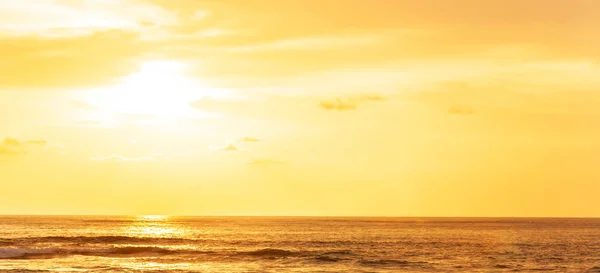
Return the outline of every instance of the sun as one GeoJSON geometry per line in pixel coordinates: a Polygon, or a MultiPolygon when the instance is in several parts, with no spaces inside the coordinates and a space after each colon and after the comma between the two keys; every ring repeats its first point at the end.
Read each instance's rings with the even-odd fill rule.
{"type": "Polygon", "coordinates": [[[207,117],[209,113],[202,112],[189,106],[189,102],[206,97],[220,97],[229,95],[226,90],[210,88],[203,83],[201,79],[187,75],[187,67],[183,62],[161,60],[145,62],[140,67],[139,71],[123,78],[117,85],[91,91],[87,96],[87,102],[97,107],[104,116],[116,117],[142,117],[147,119],[164,118],[207,117]]]}
{"type": "Polygon", "coordinates": [[[120,87],[123,93],[118,102],[114,102],[112,106],[116,107],[115,111],[134,114],[143,114],[161,116],[179,116],[190,110],[184,103],[192,99],[196,96],[207,95],[204,86],[197,80],[192,80],[184,76],[183,71],[185,67],[182,63],[167,61],[156,61],[142,64],[140,71],[126,78],[120,87]]]}

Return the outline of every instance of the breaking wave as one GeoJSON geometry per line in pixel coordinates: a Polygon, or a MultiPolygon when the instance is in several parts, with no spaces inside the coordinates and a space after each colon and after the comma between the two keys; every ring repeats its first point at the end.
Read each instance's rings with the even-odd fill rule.
{"type": "Polygon", "coordinates": [[[44,237],[35,237],[15,238],[11,241],[7,241],[6,243],[13,242],[18,242],[19,244],[36,243],[64,243],[87,244],[142,244],[146,243],[159,244],[169,244],[185,243],[197,241],[192,239],[172,238],[150,237],[117,236],[48,236],[44,237]]]}
{"type": "Polygon", "coordinates": [[[268,257],[281,257],[296,256],[302,253],[297,252],[294,252],[286,250],[269,248],[265,248],[267,249],[262,249],[254,251],[244,252],[239,252],[239,255],[257,256],[268,257]]]}
{"type": "Polygon", "coordinates": [[[156,247],[141,247],[117,247],[93,249],[71,248],[0,248],[0,259],[24,259],[47,258],[52,258],[58,256],[83,255],[86,256],[108,256],[131,255],[146,255],[151,256],[185,254],[209,254],[213,252],[193,250],[180,250],[156,247]]]}
{"type": "Polygon", "coordinates": [[[224,251],[218,252],[193,249],[178,249],[162,247],[138,246],[134,246],[120,247],[116,246],[107,248],[21,248],[14,247],[0,248],[0,259],[44,259],[62,256],[80,255],[85,256],[105,256],[110,257],[117,256],[151,256],[174,255],[199,255],[229,257],[243,257],[263,259],[274,259],[290,257],[305,257],[321,261],[338,261],[343,260],[335,255],[344,255],[350,251],[328,252],[300,251],[294,251],[272,248],[267,248],[250,251],[224,251]]]}
{"type": "Polygon", "coordinates": [[[428,262],[418,262],[402,260],[394,260],[378,259],[376,260],[361,260],[359,263],[363,265],[370,266],[425,266],[429,264],[428,262]]]}

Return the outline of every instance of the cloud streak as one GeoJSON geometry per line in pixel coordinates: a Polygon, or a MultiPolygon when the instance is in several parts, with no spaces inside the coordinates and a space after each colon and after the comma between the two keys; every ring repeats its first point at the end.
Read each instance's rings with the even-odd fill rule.
{"type": "Polygon", "coordinates": [[[244,137],[240,139],[239,138],[238,142],[259,142],[260,140],[260,139],[252,137],[244,137]]]}
{"type": "Polygon", "coordinates": [[[383,96],[372,94],[365,94],[357,96],[350,97],[345,100],[341,98],[336,98],[335,101],[323,101],[319,103],[319,107],[326,110],[334,110],[341,111],[356,110],[358,105],[358,104],[369,101],[381,101],[385,100],[383,96]]]}
{"type": "Polygon", "coordinates": [[[13,138],[7,137],[0,143],[0,155],[10,155],[23,154],[27,153],[31,150],[37,148],[45,146],[47,143],[46,141],[41,139],[35,140],[31,140],[21,141],[17,139],[13,138]]]}
{"type": "Polygon", "coordinates": [[[212,147],[211,150],[214,151],[232,152],[238,152],[240,151],[235,145],[231,144],[227,144],[227,145],[219,147],[212,147]]]}
{"type": "Polygon", "coordinates": [[[116,29],[137,30],[144,26],[151,25],[171,25],[177,22],[175,14],[158,6],[138,1],[119,1],[110,0],[106,1],[88,1],[81,5],[64,1],[0,1],[0,9],[4,16],[0,16],[0,31],[16,35],[28,35],[35,34],[54,37],[84,35],[97,30],[116,29]]]}
{"type": "Polygon", "coordinates": [[[341,98],[338,98],[334,101],[324,101],[320,102],[319,106],[323,109],[328,110],[333,110],[342,111],[355,110],[357,107],[355,103],[343,101],[341,98]]]}

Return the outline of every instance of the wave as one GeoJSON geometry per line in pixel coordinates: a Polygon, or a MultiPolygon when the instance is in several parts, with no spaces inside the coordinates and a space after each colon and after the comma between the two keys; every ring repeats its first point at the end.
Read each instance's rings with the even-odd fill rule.
{"type": "Polygon", "coordinates": [[[14,244],[14,242],[10,240],[0,239],[0,247],[3,246],[13,246],[14,244]]]}
{"type": "Polygon", "coordinates": [[[382,259],[378,259],[376,260],[360,260],[359,263],[363,265],[370,266],[425,266],[430,264],[427,262],[420,262],[401,260],[392,260],[382,259]]]}
{"type": "Polygon", "coordinates": [[[312,259],[319,262],[338,262],[346,259],[335,257],[324,255],[320,255],[322,256],[318,256],[314,258],[312,259]]]}
{"type": "Polygon", "coordinates": [[[341,250],[337,251],[329,251],[322,254],[326,255],[354,255],[354,253],[352,251],[348,250],[341,250]]]}
{"type": "MultiPolygon", "coordinates": [[[[249,257],[263,259],[273,259],[291,257],[318,257],[326,255],[328,252],[300,251],[295,251],[272,248],[267,248],[250,251],[221,251],[221,252],[192,249],[179,249],[162,247],[142,246],[134,246],[120,247],[119,246],[104,248],[20,248],[16,247],[0,248],[0,259],[39,259],[52,258],[62,256],[78,255],[89,256],[152,256],[175,255],[206,255],[228,257],[249,257]]],[[[337,252],[329,252],[329,256],[332,253],[339,253],[337,252]]],[[[342,250],[340,253],[347,253],[342,250]]],[[[318,258],[322,260],[327,258],[318,258]]]]}
{"type": "Polygon", "coordinates": [[[585,272],[600,272],[600,266],[596,266],[591,268],[587,271],[585,272]]]}
{"type": "Polygon", "coordinates": [[[49,248],[26,248],[12,247],[0,248],[0,259],[48,259],[75,255],[88,256],[121,257],[128,257],[132,256],[141,257],[154,257],[171,255],[194,256],[194,257],[203,256],[222,259],[280,259],[293,257],[309,261],[320,262],[336,262],[345,260],[349,260],[349,255],[354,255],[351,251],[347,250],[331,251],[296,251],[274,248],[267,248],[248,251],[210,251],[187,248],[183,249],[177,248],[146,246],[112,246],[114,247],[94,248],[73,248],[69,247],[49,248]]]}
{"type": "MultiPolygon", "coordinates": [[[[172,244],[194,242],[199,240],[176,238],[148,237],[118,236],[47,236],[43,237],[31,237],[15,238],[4,242],[7,244],[17,242],[21,244],[36,243],[64,243],[87,244],[128,244],[161,243],[172,244]]],[[[1,240],[0,244],[2,244],[1,240]]]]}
{"type": "Polygon", "coordinates": [[[54,253],[55,249],[45,249],[23,248],[0,248],[0,259],[22,258],[28,255],[42,255],[54,253]]]}
{"type": "MultiPolygon", "coordinates": [[[[56,245],[86,247],[99,247],[99,245],[137,245],[170,246],[182,245],[191,246],[219,246],[237,248],[252,248],[256,246],[293,246],[299,248],[321,248],[334,249],[340,246],[356,246],[371,243],[365,242],[355,242],[346,240],[332,241],[312,241],[290,240],[281,241],[267,240],[241,240],[225,238],[220,238],[200,237],[196,238],[142,237],[123,235],[110,235],[91,236],[51,236],[29,237],[23,237],[0,239],[0,247],[43,247],[49,245],[56,245]]],[[[339,255],[351,255],[352,253],[348,251],[344,251],[338,252],[334,251],[326,254],[339,255]]],[[[253,253],[259,256],[262,253],[253,253]]]]}
{"type": "Polygon", "coordinates": [[[386,259],[366,259],[348,250],[326,251],[298,251],[274,248],[266,248],[249,251],[234,251],[230,250],[218,251],[208,251],[196,249],[188,249],[161,247],[145,246],[129,246],[123,247],[115,246],[106,248],[21,248],[14,247],[4,248],[0,248],[0,260],[31,259],[49,259],[76,255],[87,256],[114,257],[112,258],[127,257],[150,257],[155,258],[162,257],[166,257],[178,259],[192,259],[196,261],[205,260],[218,260],[222,261],[231,260],[270,260],[287,259],[292,258],[298,261],[320,264],[345,263],[352,263],[367,267],[403,268],[408,267],[430,268],[432,265],[426,262],[386,259]]]}
{"type": "Polygon", "coordinates": [[[185,254],[209,254],[214,252],[194,250],[183,250],[154,247],[143,247],[123,247],[101,248],[94,249],[72,248],[0,248],[0,259],[20,259],[53,258],[59,256],[81,255],[86,256],[107,256],[140,255],[144,254],[150,256],[166,255],[185,254]]]}
{"type": "Polygon", "coordinates": [[[269,248],[264,248],[266,249],[254,250],[256,251],[243,252],[239,252],[239,255],[257,256],[268,257],[282,257],[297,256],[301,253],[286,250],[269,248]]]}
{"type": "MultiPolygon", "coordinates": [[[[26,245],[30,243],[62,243],[93,244],[100,244],[104,243],[111,244],[123,244],[150,243],[161,244],[194,243],[213,242],[218,241],[224,243],[240,244],[245,242],[253,244],[262,244],[275,243],[274,241],[248,240],[226,240],[226,241],[208,238],[179,238],[157,237],[116,236],[43,236],[41,237],[24,237],[5,239],[0,239],[0,246],[7,245],[13,245],[17,244],[26,245]]],[[[366,242],[360,242],[343,240],[337,241],[306,241],[292,240],[290,241],[276,241],[279,243],[315,245],[329,245],[352,244],[357,244],[368,243],[366,242]]]]}

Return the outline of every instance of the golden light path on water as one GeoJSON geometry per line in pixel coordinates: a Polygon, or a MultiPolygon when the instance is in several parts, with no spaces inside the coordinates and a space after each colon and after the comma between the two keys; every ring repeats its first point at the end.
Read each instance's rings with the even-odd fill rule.
{"type": "MultiPolygon", "coordinates": [[[[170,221],[170,217],[165,215],[141,215],[135,217],[133,223],[125,228],[124,232],[127,236],[143,238],[175,238],[184,236],[187,231],[183,228],[170,221]]],[[[126,262],[120,261],[118,266],[125,268],[129,268],[133,270],[155,270],[164,271],[188,269],[193,265],[185,262],[177,263],[164,263],[148,261],[143,259],[133,259],[126,262]]],[[[166,248],[158,244],[154,245],[146,245],[146,247],[157,247],[166,248]]],[[[175,249],[184,248],[187,246],[180,246],[176,247],[172,246],[167,249],[175,249]]],[[[210,269],[210,265],[204,265],[203,268],[208,270],[210,269]]],[[[133,247],[138,247],[141,245],[130,245],[133,247]]]]}
{"type": "Polygon", "coordinates": [[[185,230],[182,228],[169,221],[169,217],[162,215],[143,215],[137,217],[135,222],[132,225],[128,226],[124,232],[129,236],[136,237],[147,237],[170,238],[177,237],[181,236],[185,234],[185,230]]]}
{"type": "Polygon", "coordinates": [[[137,217],[139,218],[139,219],[152,221],[152,220],[156,221],[159,220],[165,220],[169,218],[169,216],[163,215],[142,215],[137,217]]]}

